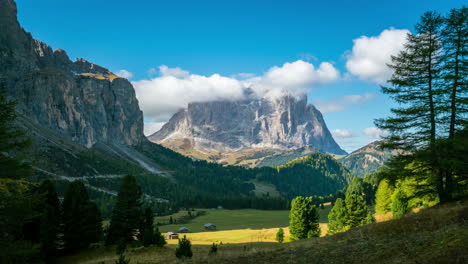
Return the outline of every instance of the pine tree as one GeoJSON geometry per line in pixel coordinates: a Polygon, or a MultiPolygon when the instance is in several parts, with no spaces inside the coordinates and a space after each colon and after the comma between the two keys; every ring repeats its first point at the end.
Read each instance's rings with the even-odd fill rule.
{"type": "Polygon", "coordinates": [[[106,245],[115,244],[122,240],[125,242],[130,242],[134,240],[134,236],[141,222],[141,204],[142,206],[141,197],[142,193],[140,188],[136,182],[136,178],[129,175],[124,178],[119,190],[116,204],[112,214],[112,216],[106,240],[106,245]]]}
{"type": "Polygon", "coordinates": [[[375,207],[376,213],[380,214],[384,214],[391,211],[392,197],[394,190],[393,186],[391,185],[389,180],[388,179],[384,179],[380,181],[376,194],[376,205],[375,207]]]}
{"type": "Polygon", "coordinates": [[[313,205],[312,201],[312,197],[306,198],[299,196],[292,200],[290,214],[289,216],[290,220],[290,232],[293,237],[298,239],[302,239],[312,237],[318,237],[320,234],[320,230],[318,222],[319,218],[317,208],[313,205]]]}
{"type": "Polygon", "coordinates": [[[368,208],[363,198],[360,196],[352,194],[353,195],[348,195],[345,200],[345,204],[347,219],[346,217],[345,225],[350,228],[356,227],[367,223],[367,218],[369,209],[368,208]]]}
{"type": "Polygon", "coordinates": [[[63,217],[62,217],[64,226],[63,237],[65,250],[70,251],[74,251],[87,248],[91,242],[97,242],[97,236],[103,233],[101,227],[100,229],[101,221],[100,215],[96,205],[90,202],[86,188],[82,181],[74,181],[69,184],[65,193],[63,204],[63,217]]]}
{"type": "Polygon", "coordinates": [[[46,180],[41,183],[38,189],[38,191],[43,198],[44,196],[44,201],[41,205],[41,212],[39,234],[39,241],[41,245],[41,252],[42,256],[46,263],[53,263],[55,260],[56,253],[58,245],[58,235],[60,231],[61,221],[60,217],[61,217],[60,203],[54,186],[50,180],[46,180]]]}
{"type": "Polygon", "coordinates": [[[443,122],[448,125],[448,141],[438,142],[437,150],[439,165],[443,174],[442,181],[439,185],[445,184],[445,198],[450,201],[453,197],[454,187],[458,182],[463,182],[462,179],[454,183],[454,176],[456,178],[456,172],[453,165],[454,161],[459,163],[460,157],[452,150],[456,149],[459,142],[455,137],[458,132],[468,127],[468,28],[468,7],[463,7],[459,9],[452,9],[449,14],[444,20],[445,24],[441,34],[444,51],[443,61],[444,95],[445,104],[443,122]]]}
{"type": "Polygon", "coordinates": [[[88,201],[85,208],[86,215],[83,216],[83,229],[84,231],[82,239],[86,240],[89,244],[92,243],[96,243],[103,240],[103,236],[102,219],[101,214],[95,202],[88,201]]]}
{"type": "Polygon", "coordinates": [[[348,221],[348,216],[345,203],[344,202],[341,198],[338,198],[335,202],[335,203],[328,216],[328,234],[333,234],[341,232],[343,232],[349,229],[349,226],[345,225],[348,221]]]}
{"type": "Polygon", "coordinates": [[[374,223],[376,220],[374,216],[370,210],[369,210],[366,218],[366,222],[367,224],[372,223],[374,223]]]}
{"type": "Polygon", "coordinates": [[[389,66],[394,72],[388,82],[391,86],[382,86],[383,93],[387,94],[399,104],[400,108],[391,108],[394,117],[376,120],[376,126],[389,132],[383,145],[394,149],[413,150],[431,145],[435,143],[437,133],[436,126],[440,109],[440,102],[437,98],[441,91],[440,85],[441,69],[441,44],[439,40],[439,36],[443,20],[441,16],[435,12],[426,12],[416,26],[416,35],[408,34],[407,40],[403,50],[396,56],[392,56],[392,62],[389,66]]]}
{"type": "Polygon", "coordinates": [[[404,215],[408,212],[408,202],[405,193],[401,190],[397,189],[393,197],[392,208],[393,219],[394,218],[398,218],[404,215]]]}
{"type": "Polygon", "coordinates": [[[141,228],[140,232],[142,233],[142,242],[145,247],[155,243],[154,229],[153,224],[154,220],[154,216],[152,210],[148,206],[145,210],[145,211],[142,230],[141,228]]]}
{"type": "MultiPolygon", "coordinates": [[[[29,182],[25,179],[31,175],[31,165],[20,155],[15,154],[20,153],[29,145],[30,141],[26,136],[25,131],[18,127],[16,123],[17,117],[15,110],[15,102],[7,100],[5,90],[6,90],[5,83],[0,77],[0,190],[0,262],[11,263],[36,263],[40,262],[38,248],[34,245],[37,241],[27,241],[28,231],[25,227],[30,226],[33,219],[37,219],[40,214],[37,210],[38,206],[42,201],[40,195],[31,191],[29,182]]],[[[39,230],[33,230],[36,234],[39,230]]]]}
{"type": "Polygon", "coordinates": [[[401,107],[391,109],[394,117],[376,120],[376,125],[380,128],[389,131],[389,135],[385,139],[384,147],[404,150],[411,154],[400,155],[400,159],[407,158],[407,165],[416,158],[421,166],[420,177],[430,178],[430,183],[434,185],[436,189],[441,203],[449,200],[451,196],[451,174],[441,168],[440,163],[441,158],[438,154],[436,143],[438,136],[442,134],[441,128],[443,120],[443,114],[447,108],[445,99],[447,90],[444,84],[443,64],[445,56],[444,57],[441,41],[441,32],[444,20],[437,12],[426,12],[416,26],[416,35],[409,34],[403,51],[397,56],[392,56],[392,64],[388,66],[395,71],[392,77],[388,82],[393,86],[389,87],[382,87],[383,92],[390,95],[401,107]]]}
{"type": "Polygon", "coordinates": [[[444,20],[444,27],[441,33],[441,38],[444,50],[443,63],[443,74],[445,91],[447,104],[445,119],[445,123],[448,124],[449,139],[454,138],[456,131],[462,129],[468,125],[468,120],[467,116],[468,110],[468,99],[467,95],[468,91],[468,7],[463,7],[459,9],[452,9],[449,14],[444,20]]]}
{"type": "Polygon", "coordinates": [[[11,181],[5,179],[16,180],[21,180],[31,175],[31,165],[20,155],[16,154],[30,145],[30,139],[26,136],[26,132],[15,123],[17,119],[17,115],[15,110],[16,102],[7,100],[5,92],[4,82],[0,78],[0,169],[0,187],[10,185],[11,181]]]}
{"type": "Polygon", "coordinates": [[[277,242],[282,243],[284,240],[284,230],[281,228],[280,227],[276,234],[276,241],[279,241],[277,242]]]}
{"type": "Polygon", "coordinates": [[[184,236],[182,239],[179,239],[178,248],[177,248],[175,253],[177,258],[191,258],[193,255],[191,248],[191,244],[190,240],[187,239],[185,235],[184,236]]]}
{"type": "Polygon", "coordinates": [[[163,235],[159,230],[157,227],[154,233],[154,238],[155,242],[154,242],[157,247],[162,247],[167,243],[163,235]]]}

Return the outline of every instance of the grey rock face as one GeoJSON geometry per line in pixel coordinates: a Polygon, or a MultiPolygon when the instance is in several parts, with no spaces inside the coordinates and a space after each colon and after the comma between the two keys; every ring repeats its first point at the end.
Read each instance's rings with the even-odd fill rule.
{"type": "Polygon", "coordinates": [[[35,39],[21,28],[16,17],[16,6],[13,0],[1,0],[0,8],[0,83],[6,87],[8,95],[18,101],[17,110],[27,118],[71,138],[76,142],[89,147],[100,141],[110,141],[121,144],[134,145],[144,140],[143,131],[143,116],[138,104],[133,87],[128,80],[120,78],[104,68],[82,59],[72,62],[64,50],[58,49],[54,51],[46,44],[35,39]]]}
{"type": "Polygon", "coordinates": [[[345,154],[346,152],[339,147],[326,126],[321,113],[312,105],[307,103],[307,99],[305,95],[298,97],[286,95],[276,99],[252,98],[239,101],[219,101],[189,104],[187,109],[182,110],[175,114],[160,130],[149,137],[151,141],[164,144],[165,141],[188,138],[195,143],[195,149],[210,149],[218,151],[234,151],[247,148],[268,148],[291,149],[310,146],[316,147],[322,151],[335,154],[345,154]]]}

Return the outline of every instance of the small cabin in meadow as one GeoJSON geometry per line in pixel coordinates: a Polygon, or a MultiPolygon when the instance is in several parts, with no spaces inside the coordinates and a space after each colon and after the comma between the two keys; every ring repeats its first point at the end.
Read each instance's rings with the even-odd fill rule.
{"type": "Polygon", "coordinates": [[[209,223],[204,225],[205,230],[216,230],[216,225],[209,223]]]}
{"type": "Polygon", "coordinates": [[[179,229],[179,233],[189,233],[190,231],[190,229],[186,227],[182,227],[180,228],[179,229]]]}
{"type": "Polygon", "coordinates": [[[177,233],[172,232],[168,232],[166,233],[165,234],[165,239],[169,240],[174,239],[178,239],[179,237],[177,233]]]}

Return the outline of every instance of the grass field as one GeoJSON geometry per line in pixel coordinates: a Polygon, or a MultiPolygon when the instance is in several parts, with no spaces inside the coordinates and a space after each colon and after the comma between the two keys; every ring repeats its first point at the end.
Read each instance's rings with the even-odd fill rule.
{"type": "MultiPolygon", "coordinates": [[[[160,232],[166,232],[170,231],[177,232],[180,227],[188,227],[193,232],[204,232],[204,224],[211,223],[217,225],[217,231],[244,229],[265,229],[283,227],[287,227],[289,224],[289,211],[285,210],[278,211],[268,210],[243,209],[239,210],[230,210],[224,209],[220,210],[202,209],[195,209],[199,211],[206,211],[206,215],[200,216],[190,221],[190,223],[184,224],[165,225],[160,227],[160,232]]],[[[318,209],[320,217],[319,223],[327,223],[327,217],[331,207],[326,205],[324,209],[318,209]]],[[[154,222],[168,222],[169,216],[163,217],[156,217],[154,222]]],[[[181,211],[171,216],[175,219],[183,215],[187,215],[187,211],[181,211]]]]}
{"type": "MultiPolygon", "coordinates": [[[[185,224],[164,225],[159,228],[161,232],[178,232],[178,229],[183,226],[189,228],[192,232],[185,234],[194,244],[210,244],[214,242],[233,243],[270,242],[275,242],[275,237],[276,233],[280,227],[284,228],[286,240],[289,236],[289,232],[288,228],[289,222],[289,211],[277,211],[248,209],[236,210],[228,210],[224,209],[220,210],[200,209],[196,209],[206,211],[206,215],[200,216],[185,224]],[[214,223],[217,227],[217,231],[205,231],[204,226],[207,223],[214,223]]],[[[322,231],[322,235],[326,235],[327,225],[327,216],[331,207],[326,205],[324,209],[318,209],[320,217],[320,226],[322,231]]],[[[165,217],[158,217],[155,222],[168,222],[169,215],[165,217]]],[[[173,219],[187,214],[186,210],[173,215],[173,219]]],[[[178,240],[168,240],[168,244],[175,244],[178,240]]]]}

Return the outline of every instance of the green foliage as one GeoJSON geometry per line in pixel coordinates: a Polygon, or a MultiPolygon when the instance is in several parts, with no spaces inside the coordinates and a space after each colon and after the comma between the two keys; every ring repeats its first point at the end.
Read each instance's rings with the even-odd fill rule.
{"type": "Polygon", "coordinates": [[[130,264],[130,259],[126,259],[125,256],[126,255],[121,254],[120,253],[119,258],[116,262],[115,260],[115,264],[130,264]]]}
{"type": "Polygon", "coordinates": [[[35,263],[40,262],[40,252],[39,247],[32,242],[25,239],[24,227],[31,223],[31,218],[37,217],[38,214],[35,210],[40,200],[38,196],[35,194],[27,192],[17,192],[13,193],[0,191],[0,214],[1,218],[0,225],[0,263],[35,263]]]}
{"type": "Polygon", "coordinates": [[[357,195],[351,194],[346,197],[345,202],[346,210],[347,214],[347,218],[345,222],[347,227],[348,225],[350,229],[351,228],[356,227],[367,223],[367,217],[369,209],[368,208],[363,198],[362,197],[357,195]]]}
{"type": "Polygon", "coordinates": [[[160,233],[158,228],[157,227],[154,233],[154,244],[158,247],[162,247],[167,243],[165,239],[163,234],[161,232],[160,233]]]}
{"type": "Polygon", "coordinates": [[[356,177],[353,177],[352,181],[351,182],[346,189],[346,196],[353,194],[355,194],[361,196],[363,195],[367,204],[373,204],[375,199],[375,192],[373,186],[364,180],[364,179],[356,177]]]}
{"type": "Polygon", "coordinates": [[[394,194],[392,200],[392,210],[393,218],[398,218],[405,215],[408,211],[408,203],[407,198],[404,192],[399,189],[397,189],[394,194]]]}
{"type": "Polygon", "coordinates": [[[23,157],[17,154],[18,153],[26,148],[30,143],[30,139],[26,136],[25,131],[16,125],[15,120],[17,119],[17,115],[15,111],[16,102],[7,100],[5,93],[5,86],[0,78],[0,169],[0,188],[4,183],[3,179],[11,179],[18,180],[23,179],[31,174],[31,166],[23,157]]]}
{"type": "Polygon", "coordinates": [[[351,174],[337,161],[327,154],[314,153],[305,157],[290,161],[283,165],[276,167],[276,172],[270,168],[258,168],[259,180],[272,183],[287,197],[291,199],[297,196],[307,196],[316,195],[323,196],[335,193],[338,190],[344,188],[351,179],[351,174]]]}
{"type": "Polygon", "coordinates": [[[390,162],[388,167],[396,171],[401,170],[397,178],[411,177],[426,183],[418,193],[424,195],[430,192],[436,192],[440,202],[446,202],[463,193],[457,191],[466,187],[466,177],[464,173],[466,167],[466,148],[457,146],[460,142],[466,146],[466,139],[468,103],[467,97],[468,55],[468,10],[465,6],[459,9],[453,9],[444,19],[436,12],[426,12],[416,26],[416,34],[409,34],[404,48],[397,56],[392,57],[392,63],[389,67],[395,72],[388,82],[391,86],[382,88],[383,92],[389,95],[398,103],[399,108],[391,109],[393,116],[388,118],[376,120],[376,126],[389,132],[385,138],[384,147],[405,150],[404,154],[390,162]],[[460,167],[454,164],[465,164],[460,167]],[[457,139],[458,135],[466,135],[457,139]]]}
{"type": "Polygon", "coordinates": [[[319,218],[316,206],[313,203],[311,197],[306,198],[299,196],[292,200],[291,209],[289,217],[290,219],[290,232],[293,237],[298,239],[302,239],[312,237],[318,237],[320,234],[320,228],[318,222],[319,218]]]}
{"type": "Polygon", "coordinates": [[[142,226],[140,228],[140,240],[142,240],[142,244],[146,247],[155,243],[155,237],[153,224],[154,220],[154,216],[152,210],[148,206],[145,210],[144,217],[142,222],[142,226]]]}
{"type": "Polygon", "coordinates": [[[217,244],[213,242],[212,247],[211,245],[209,254],[216,254],[218,250],[218,246],[217,244]]]}
{"type": "Polygon", "coordinates": [[[284,240],[284,230],[281,228],[279,228],[277,233],[276,234],[276,241],[279,241],[277,242],[282,243],[284,240]]]}
{"type": "Polygon", "coordinates": [[[106,240],[106,245],[114,244],[120,241],[130,242],[134,240],[134,236],[140,224],[141,218],[141,207],[142,203],[141,200],[142,192],[136,181],[135,177],[130,175],[124,177],[122,184],[119,191],[116,204],[112,216],[106,240]]]}
{"type": "Polygon", "coordinates": [[[344,201],[341,198],[336,201],[334,206],[330,212],[328,216],[329,221],[328,228],[328,234],[333,234],[346,231],[352,228],[369,223],[371,223],[375,221],[372,214],[366,204],[362,196],[354,194],[349,194],[344,201]]]}
{"type": "Polygon", "coordinates": [[[348,216],[347,213],[346,206],[344,202],[341,198],[338,198],[335,203],[328,216],[328,230],[327,234],[333,234],[341,232],[343,232],[349,229],[349,228],[346,224],[348,216]]]}
{"type": "Polygon", "coordinates": [[[99,211],[96,205],[89,200],[89,197],[83,182],[79,181],[75,181],[70,183],[65,194],[63,205],[63,220],[64,228],[63,232],[64,248],[69,252],[87,248],[92,243],[99,241],[102,235],[101,219],[99,211]]]}
{"type": "Polygon", "coordinates": [[[452,9],[448,15],[444,19],[444,26],[440,35],[444,52],[442,77],[444,81],[444,94],[447,96],[446,101],[450,101],[443,110],[445,113],[442,119],[444,123],[448,124],[448,138],[454,138],[456,131],[464,130],[468,123],[468,113],[466,96],[467,92],[468,74],[468,65],[467,61],[468,55],[468,7],[464,7],[457,9],[452,9]]]}
{"type": "Polygon", "coordinates": [[[102,219],[101,214],[97,206],[94,202],[89,201],[86,205],[85,208],[86,215],[83,216],[83,230],[84,228],[83,236],[91,243],[95,243],[103,240],[103,236],[102,219]]]}
{"type": "Polygon", "coordinates": [[[369,209],[366,219],[366,223],[372,223],[376,222],[376,220],[374,216],[370,210],[369,209]]]}
{"type": "Polygon", "coordinates": [[[51,247],[41,247],[36,243],[48,241],[54,241],[54,233],[47,237],[40,235],[40,220],[54,219],[53,210],[43,203],[43,197],[36,192],[32,191],[31,184],[24,179],[31,175],[31,166],[22,156],[18,154],[25,150],[30,143],[29,139],[25,136],[25,131],[16,125],[17,116],[15,110],[16,103],[12,101],[7,100],[5,93],[5,82],[0,78],[0,196],[0,263],[36,263],[41,261],[40,256],[47,254],[48,256],[53,254],[51,247]]]}
{"type": "Polygon", "coordinates": [[[376,202],[375,210],[376,208],[376,213],[380,214],[384,214],[391,211],[392,197],[394,191],[394,187],[391,185],[389,180],[387,179],[383,179],[379,184],[376,194],[376,202]]]}
{"type": "Polygon", "coordinates": [[[190,240],[187,239],[185,235],[184,236],[182,239],[179,239],[178,246],[178,248],[176,248],[175,254],[177,258],[191,258],[193,255],[191,248],[191,244],[190,240]]]}
{"type": "Polygon", "coordinates": [[[59,241],[58,236],[60,232],[61,220],[61,212],[60,203],[56,192],[54,186],[51,181],[46,180],[41,183],[38,189],[39,193],[44,197],[44,202],[42,205],[42,211],[40,219],[39,237],[39,241],[41,246],[41,254],[46,263],[50,263],[54,262],[59,241]]]}

